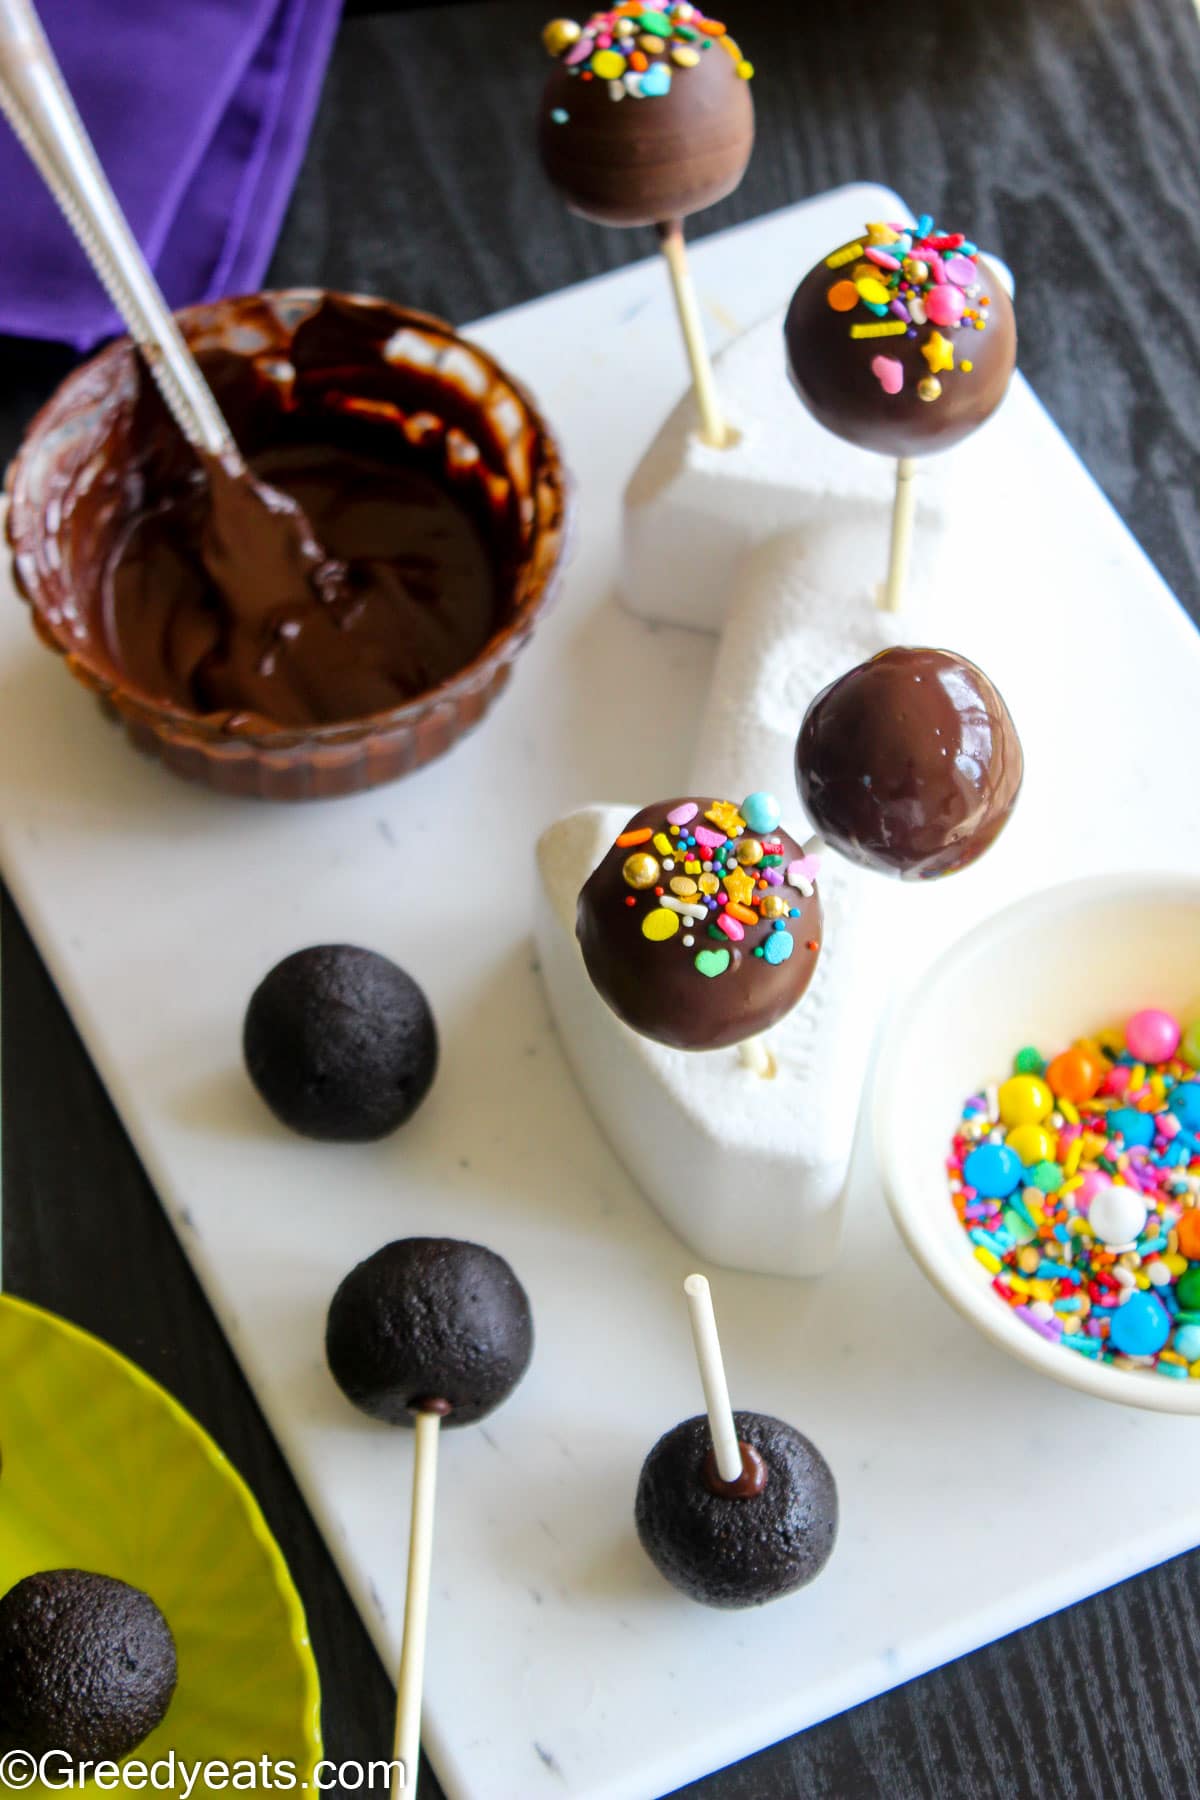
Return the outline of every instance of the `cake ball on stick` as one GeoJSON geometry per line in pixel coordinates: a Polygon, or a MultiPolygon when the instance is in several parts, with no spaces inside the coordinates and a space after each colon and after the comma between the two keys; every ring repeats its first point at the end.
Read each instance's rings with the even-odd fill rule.
{"type": "Polygon", "coordinates": [[[539,145],[545,172],[570,209],[589,220],[616,227],[655,226],[669,272],[696,393],[704,441],[720,448],[728,439],[684,246],[683,219],[727,197],[742,180],[754,143],[754,110],[748,84],[754,70],[723,23],[683,0],[653,8],[623,0],[617,6],[593,14],[585,23],[556,18],[545,29],[542,40],[556,64],[545,86],[539,122],[539,145]]]}
{"type": "Polygon", "coordinates": [[[990,847],[1011,815],[1023,778],[1023,755],[1017,731],[1004,700],[986,674],[966,659],[944,650],[896,647],[883,651],[831,683],[809,704],[795,746],[797,788],[810,822],[827,845],[858,865],[907,879],[925,879],[965,869],[990,847]]]}
{"type": "Polygon", "coordinates": [[[797,1004],[813,977],[822,938],[822,907],[815,883],[817,865],[800,844],[779,827],[780,809],[772,795],[755,792],[739,805],[710,797],[680,797],[646,806],[632,818],[582,888],[577,909],[577,936],[589,977],[603,999],[628,1027],[656,1041],[680,1050],[707,1051],[737,1044],[743,1061],[759,1075],[772,1075],[775,1066],[760,1037],[797,1004]]]}
{"type": "Polygon", "coordinates": [[[527,1370],[533,1347],[532,1316],[526,1292],[506,1261],[481,1245],[452,1239],[411,1238],[389,1244],[355,1268],[338,1287],[327,1320],[326,1353],[331,1372],[347,1398],[371,1417],[416,1430],[404,1630],[398,1682],[394,1757],[404,1770],[403,1786],[397,1773],[392,1794],[416,1795],[440,1429],[477,1422],[507,1398],[527,1370]]]}
{"type": "Polygon", "coordinates": [[[793,1427],[767,1414],[732,1412],[708,1280],[694,1273],[684,1283],[707,1413],[683,1422],[659,1440],[645,1460],[638,1483],[634,1514],[639,1538],[650,1559],[669,1582],[696,1601],[716,1607],[737,1608],[762,1604],[800,1588],[821,1572],[834,1548],[838,1519],[837,1487],[827,1463],[813,1444],[793,1427]]]}
{"type": "Polygon", "coordinates": [[[1002,402],[1015,367],[1017,338],[1012,302],[999,277],[961,233],[939,231],[926,214],[915,225],[869,223],[857,238],[835,249],[806,276],[794,294],[784,326],[789,377],[801,401],[823,426],[852,443],[896,459],[896,484],[888,575],[882,605],[898,611],[905,589],[912,530],[916,458],[952,447],[986,421],[1002,402]]]}

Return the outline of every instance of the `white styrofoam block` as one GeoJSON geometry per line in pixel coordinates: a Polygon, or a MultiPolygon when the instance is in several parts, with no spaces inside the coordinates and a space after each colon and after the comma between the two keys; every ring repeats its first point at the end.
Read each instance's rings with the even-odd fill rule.
{"type": "MultiPolygon", "coordinates": [[[[884,885],[833,856],[824,858],[819,884],[825,915],[822,956],[802,1002],[767,1034],[777,1073],[769,1080],[747,1071],[734,1049],[704,1053],[679,1052],[639,1036],[611,1013],[591,984],[575,937],[578,891],[644,799],[632,805],[584,808],[552,826],[539,841],[538,949],[552,1009],[568,1060],[597,1120],[635,1180],[678,1236],[701,1257],[723,1266],[764,1273],[816,1276],[828,1268],[836,1253],[844,1188],[879,988],[871,968],[882,936],[871,927],[873,890],[884,885]]],[[[896,639],[896,623],[847,587],[845,525],[832,527],[808,545],[788,536],[754,553],[730,610],[694,765],[693,790],[737,798],[760,789],[777,793],[788,828],[801,837],[791,760],[797,729],[810,698],[831,678],[896,639]],[[826,585],[839,570],[843,585],[826,585]]]]}
{"type": "MultiPolygon", "coordinates": [[[[722,629],[736,571],[749,550],[783,533],[841,521],[856,531],[858,567],[878,583],[886,570],[895,474],[894,460],[856,447],[821,427],[797,398],[786,373],[782,308],[733,340],[714,359],[715,376],[733,441],[725,450],[706,445],[698,435],[695,401],[690,391],[676,404],[625,487],[621,595],[631,611],[647,619],[710,631],[722,629]]],[[[914,599],[932,587],[946,561],[948,532],[964,522],[965,503],[978,481],[980,439],[987,427],[948,453],[921,458],[909,584],[914,599]]],[[[996,257],[987,260],[1012,294],[1012,273],[996,257]]],[[[849,204],[843,218],[847,237],[861,226],[849,204]]]]}
{"type": "MultiPolygon", "coordinates": [[[[782,309],[739,337],[714,359],[718,386],[736,441],[728,450],[709,447],[697,436],[694,400],[689,392],[672,411],[628,482],[624,496],[622,598],[631,611],[645,618],[712,631],[722,629],[737,569],[752,548],[782,533],[819,525],[836,516],[858,531],[857,565],[879,580],[885,572],[896,464],[892,460],[859,449],[823,429],[795,397],[785,372],[782,309]]],[[[925,459],[918,484],[912,583],[930,579],[961,467],[956,456],[925,459]]]]}

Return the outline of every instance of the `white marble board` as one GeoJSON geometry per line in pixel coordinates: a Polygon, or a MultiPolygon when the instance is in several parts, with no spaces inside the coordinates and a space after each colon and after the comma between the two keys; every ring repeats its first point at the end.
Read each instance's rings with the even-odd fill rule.
{"type": "MultiPolygon", "coordinates": [[[[835,1558],[810,1590],[750,1615],[709,1614],[667,1589],[636,1546],[630,1508],[640,1460],[656,1436],[700,1404],[679,1285],[689,1263],[594,1128],[553,1037],[530,946],[534,838],[549,819],[584,801],[673,791],[688,767],[715,640],[634,620],[613,601],[621,486],[685,380],[664,276],[653,261],[487,321],[477,334],[533,386],[562,433],[580,485],[579,547],[563,594],[491,721],[447,760],[384,792],[298,810],[219,800],[139,759],[33,638],[21,606],[0,598],[0,848],[4,872],[388,1664],[394,1667],[401,1619],[410,1439],[353,1414],[324,1374],[323,1312],[341,1274],[391,1236],[434,1231],[480,1238],[508,1255],[531,1291],[540,1342],[530,1375],[503,1412],[443,1446],[425,1741],[452,1800],[646,1800],[1191,1545],[1200,1533],[1200,1439],[1179,1420],[1121,1411],[1039,1380],[982,1341],[924,1284],[894,1236],[864,1147],[855,1160],[845,1252],[834,1273],[814,1284],[724,1273],[715,1280],[735,1403],[783,1414],[814,1436],[838,1474],[844,1518],[835,1558]],[[444,1064],[431,1100],[401,1136],[374,1148],[324,1148],[290,1137],[267,1117],[239,1069],[240,1016],[256,980],[286,951],[330,938],[372,944],[414,970],[429,991],[443,1032],[444,1064]],[[1096,1532],[1074,1526],[1080,1490],[1131,1496],[1096,1532]],[[1040,1528],[1018,1529],[1035,1491],[1040,1528]]],[[[994,510],[957,582],[944,637],[987,662],[1023,727],[1030,774],[1019,814],[997,851],[973,872],[896,903],[905,970],[1014,893],[1082,871],[1195,858],[1189,796],[1159,774],[1184,747],[1200,671],[1200,639],[1023,383],[977,447],[994,510]],[[1098,780],[1094,746],[1101,721],[1112,761],[1098,780]]],[[[719,340],[781,304],[810,262],[895,199],[864,187],[844,190],[706,241],[693,257],[710,332],[719,340]]]]}

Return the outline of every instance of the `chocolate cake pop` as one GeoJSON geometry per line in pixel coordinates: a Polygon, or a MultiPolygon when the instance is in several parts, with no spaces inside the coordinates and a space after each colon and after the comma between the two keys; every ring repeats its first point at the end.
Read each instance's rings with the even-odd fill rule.
{"type": "Polygon", "coordinates": [[[584,25],[561,18],[546,26],[542,41],[557,61],[544,90],[539,121],[539,147],[546,174],[572,210],[591,221],[618,227],[645,226],[682,218],[718,202],[741,182],[754,144],[754,111],[748,83],[754,71],[722,24],[687,3],[656,8],[624,3],[592,15],[584,25]]]}
{"type": "Polygon", "coordinates": [[[784,326],[789,378],[803,403],[825,428],[861,447],[898,458],[913,458],[952,447],[989,418],[1004,398],[1015,366],[1017,338],[1012,302],[997,275],[962,234],[937,231],[927,214],[914,228],[878,223],[868,225],[858,239],[833,251],[806,276],[794,294],[784,326]]]}
{"type": "Polygon", "coordinates": [[[167,1715],[177,1682],[176,1650],[171,1631],[155,1603],[138,1588],[102,1575],[67,1569],[31,1574],[0,1599],[0,1750],[19,1749],[38,1757],[53,1749],[74,1761],[119,1760],[140,1745],[167,1715]]]}
{"type": "Polygon", "coordinates": [[[820,1572],[834,1548],[838,1514],[836,1487],[828,1465],[810,1441],[781,1420],[754,1412],[732,1412],[709,1283],[704,1275],[690,1274],[683,1284],[708,1413],[682,1422],[658,1441],[642,1466],[635,1504],[635,1521],[642,1546],[664,1577],[688,1596],[704,1604],[732,1608],[762,1604],[802,1586],[820,1572]]]}
{"type": "Polygon", "coordinates": [[[263,1099],[282,1122],[303,1135],[337,1142],[380,1139],[405,1122],[423,1101],[436,1073],[438,1050],[436,1027],[425,993],[405,971],[376,952],[348,945],[320,945],[297,951],[274,967],[252,995],[244,1022],[243,1047],[247,1071],[263,1099]]]}
{"type": "Polygon", "coordinates": [[[416,1412],[438,1409],[448,1427],[477,1422],[505,1400],[525,1374],[532,1353],[533,1331],[529,1297],[506,1261],[482,1245],[458,1240],[415,1237],[391,1243],[357,1266],[340,1284],[327,1314],[326,1349],[330,1370],[346,1397],[370,1416],[394,1424],[411,1426],[416,1412]]]}
{"type": "Polygon", "coordinates": [[[965,659],[946,651],[918,648],[888,648],[831,683],[810,703],[795,746],[798,793],[813,827],[830,846],[861,866],[910,879],[923,879],[964,869],[987,850],[1007,822],[1019,793],[1023,772],[1022,746],[1005,702],[986,674],[965,659]]]}
{"type": "Polygon", "coordinates": [[[683,238],[683,218],[721,200],[740,183],[754,145],[754,111],[748,83],[754,71],[721,21],[708,18],[689,0],[671,0],[658,9],[622,0],[614,8],[593,14],[584,25],[560,18],[546,26],[542,41],[558,63],[546,82],[539,120],[539,152],[548,177],[573,211],[593,221],[618,227],[656,225],[668,270],[692,375],[704,442],[720,448],[730,436],[718,397],[683,238]]]}
{"type": "Polygon", "coordinates": [[[760,1605],[802,1587],[822,1571],[835,1545],[838,1517],[837,1491],[829,1466],[810,1440],[779,1418],[739,1410],[732,1415],[743,1459],[743,1479],[730,1485],[722,1481],[714,1466],[709,1420],[704,1414],[682,1422],[661,1438],[645,1460],[638,1483],[634,1515],[639,1538],[651,1561],[671,1584],[697,1602],[725,1609],[760,1605]]]}
{"type": "Polygon", "coordinates": [[[583,886],[577,908],[577,934],[589,978],[616,1015],[644,1036],[682,1050],[712,1050],[758,1036],[793,1008],[812,980],[822,937],[822,911],[814,880],[816,865],[797,841],[779,828],[779,804],[768,794],[754,794],[739,806],[726,800],[685,797],[654,803],[636,814],[583,886]]]}
{"type": "Polygon", "coordinates": [[[330,1371],[348,1399],[373,1418],[414,1429],[411,1521],[393,1760],[405,1772],[404,1793],[416,1792],[425,1652],[430,1591],[440,1427],[469,1424],[483,1418],[508,1397],[524,1375],[532,1353],[533,1331],[528,1295],[505,1260],[481,1245],[452,1239],[411,1238],[389,1244],[355,1268],[340,1284],[327,1315],[326,1350],[330,1371]]]}

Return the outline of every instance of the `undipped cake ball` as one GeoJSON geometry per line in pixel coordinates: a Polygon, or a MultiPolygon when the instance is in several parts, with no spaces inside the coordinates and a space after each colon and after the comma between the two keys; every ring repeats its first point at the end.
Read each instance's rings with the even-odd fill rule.
{"type": "Polygon", "coordinates": [[[320,945],[297,951],[274,967],[253,994],[245,1018],[243,1044],[246,1067],[257,1090],[275,1115],[294,1131],[316,1139],[350,1141],[380,1139],[407,1121],[427,1094],[437,1069],[438,1043],[434,1019],[424,992],[410,975],[379,953],[349,945],[320,945]]]}
{"type": "Polygon", "coordinates": [[[736,1608],[760,1605],[798,1589],[820,1573],[832,1552],[837,1534],[838,1506],[835,1480],[823,1456],[806,1437],[778,1418],[739,1410],[733,1420],[743,1454],[744,1479],[732,1489],[715,1474],[709,1422],[704,1414],[682,1422],[657,1442],[642,1467],[635,1504],[636,1527],[644,1550],[667,1581],[694,1600],[713,1607],[736,1608]]]}
{"type": "Polygon", "coordinates": [[[171,1631],[155,1603],[144,1592],[117,1579],[77,1570],[56,1570],[29,1575],[0,1599],[0,1749],[20,1749],[38,1757],[53,1749],[74,1760],[120,1760],[141,1744],[165,1718],[175,1691],[177,1676],[176,1650],[171,1631]]]}
{"type": "Polygon", "coordinates": [[[528,1296],[507,1261],[486,1247],[462,1240],[413,1237],[388,1244],[350,1272],[338,1288],[327,1316],[326,1351],[330,1371],[347,1398],[368,1415],[391,1424],[411,1426],[417,1411],[442,1411],[447,1426],[465,1425],[484,1417],[508,1397],[528,1368],[533,1346],[532,1316],[528,1296]]]}

